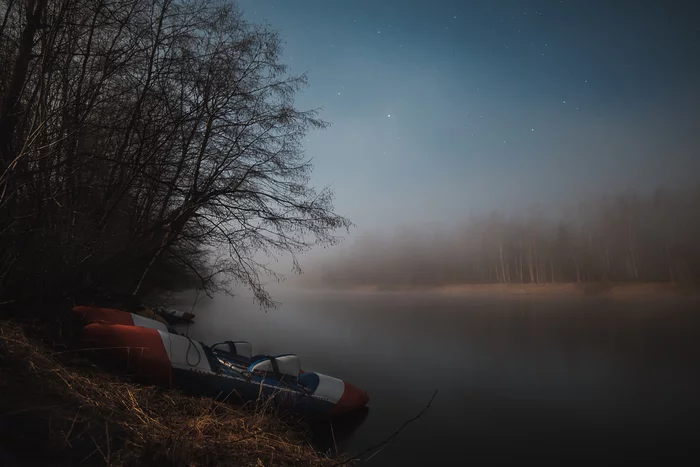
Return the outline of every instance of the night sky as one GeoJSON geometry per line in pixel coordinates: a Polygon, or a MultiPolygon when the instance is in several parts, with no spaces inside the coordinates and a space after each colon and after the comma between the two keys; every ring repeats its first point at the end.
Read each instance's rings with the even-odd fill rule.
{"type": "Polygon", "coordinates": [[[696,184],[700,170],[700,1],[472,1],[240,0],[239,4],[251,22],[265,21],[285,39],[284,60],[294,73],[308,72],[310,86],[296,100],[301,109],[322,107],[321,117],[332,124],[330,129],[309,134],[306,146],[307,155],[315,160],[314,185],[330,185],[336,194],[336,209],[358,225],[353,232],[390,231],[401,225],[462,223],[469,215],[492,211],[515,212],[540,202],[551,208],[605,192],[696,184]]]}

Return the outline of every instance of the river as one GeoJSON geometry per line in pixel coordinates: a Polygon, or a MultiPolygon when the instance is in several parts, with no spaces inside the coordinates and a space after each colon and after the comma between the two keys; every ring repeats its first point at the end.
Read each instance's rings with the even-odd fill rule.
{"type": "MultiPolygon", "coordinates": [[[[479,298],[433,293],[283,292],[274,296],[282,302],[278,309],[265,313],[247,297],[217,297],[199,302],[189,335],[207,343],[230,339],[252,341],[255,353],[297,353],[304,369],[330,374],[349,381],[371,393],[370,410],[358,428],[334,427],[337,449],[353,454],[381,441],[424,408],[435,391],[439,391],[430,408],[371,459],[368,465],[497,465],[519,463],[558,465],[619,465],[644,461],[668,466],[700,461],[700,307],[697,302],[634,300],[615,301],[602,298],[479,298]]],[[[316,427],[318,444],[333,450],[329,426],[316,427]]]]}

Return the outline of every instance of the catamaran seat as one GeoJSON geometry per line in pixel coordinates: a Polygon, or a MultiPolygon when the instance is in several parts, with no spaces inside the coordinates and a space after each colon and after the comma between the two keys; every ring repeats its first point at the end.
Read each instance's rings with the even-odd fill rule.
{"type": "Polygon", "coordinates": [[[212,344],[211,349],[217,353],[223,353],[227,356],[236,358],[251,359],[252,355],[252,343],[245,341],[226,341],[224,342],[212,344]]]}
{"type": "Polygon", "coordinates": [[[247,370],[252,373],[262,373],[266,376],[273,376],[278,380],[291,380],[296,381],[301,371],[301,365],[299,357],[293,354],[284,354],[282,355],[266,357],[252,363],[247,370]]]}

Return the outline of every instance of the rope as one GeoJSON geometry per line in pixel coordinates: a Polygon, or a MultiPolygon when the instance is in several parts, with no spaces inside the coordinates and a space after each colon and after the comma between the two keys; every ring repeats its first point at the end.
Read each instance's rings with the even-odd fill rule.
{"type": "Polygon", "coordinates": [[[198,366],[201,362],[201,354],[199,350],[196,345],[193,341],[189,336],[185,336],[188,340],[189,341],[188,346],[186,353],[186,361],[188,365],[193,366],[198,366]],[[189,358],[189,351],[191,346],[194,346],[195,350],[196,350],[198,355],[198,359],[197,363],[194,364],[190,363],[189,358]]]}

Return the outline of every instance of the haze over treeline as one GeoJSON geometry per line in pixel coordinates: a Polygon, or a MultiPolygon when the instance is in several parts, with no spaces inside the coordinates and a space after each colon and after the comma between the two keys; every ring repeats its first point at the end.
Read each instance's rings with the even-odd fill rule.
{"type": "Polygon", "coordinates": [[[699,185],[692,189],[658,189],[647,195],[631,192],[589,199],[558,218],[544,215],[542,210],[533,208],[530,212],[507,216],[496,213],[486,216],[474,216],[455,228],[436,230],[406,228],[393,235],[364,235],[342,254],[321,262],[311,273],[308,281],[331,287],[379,286],[436,286],[458,284],[535,284],[577,282],[664,282],[697,284],[700,279],[700,190],[699,185]]]}

